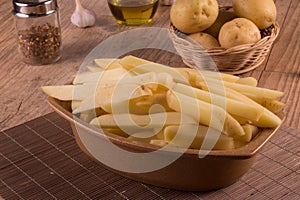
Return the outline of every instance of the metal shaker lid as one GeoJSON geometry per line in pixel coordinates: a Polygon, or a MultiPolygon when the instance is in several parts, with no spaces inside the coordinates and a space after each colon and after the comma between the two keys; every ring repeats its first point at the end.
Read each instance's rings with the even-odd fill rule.
{"type": "Polygon", "coordinates": [[[12,0],[13,2],[14,12],[17,16],[22,17],[28,17],[35,16],[48,15],[55,12],[56,11],[58,7],[57,4],[57,0],[12,0]]]}

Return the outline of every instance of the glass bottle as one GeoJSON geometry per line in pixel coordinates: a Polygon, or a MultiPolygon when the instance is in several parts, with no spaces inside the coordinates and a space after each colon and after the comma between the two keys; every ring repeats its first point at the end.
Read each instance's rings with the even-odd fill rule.
{"type": "Polygon", "coordinates": [[[33,65],[41,65],[53,63],[59,60],[61,56],[62,46],[61,36],[61,32],[58,9],[57,0],[12,0],[14,9],[13,12],[15,16],[15,26],[17,34],[17,42],[18,50],[20,54],[22,60],[26,63],[33,65]]]}
{"type": "Polygon", "coordinates": [[[174,3],[174,0],[161,0],[161,5],[170,6],[174,3]]]}

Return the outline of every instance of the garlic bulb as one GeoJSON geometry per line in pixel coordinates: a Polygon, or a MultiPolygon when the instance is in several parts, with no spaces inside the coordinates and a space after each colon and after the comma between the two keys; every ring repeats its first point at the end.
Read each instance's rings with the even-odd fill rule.
{"type": "Polygon", "coordinates": [[[76,8],[74,12],[71,17],[71,22],[75,25],[81,28],[86,28],[84,27],[92,26],[94,25],[96,20],[94,12],[90,10],[88,10],[83,7],[82,6],[80,0],[75,0],[76,4],[76,8]]]}

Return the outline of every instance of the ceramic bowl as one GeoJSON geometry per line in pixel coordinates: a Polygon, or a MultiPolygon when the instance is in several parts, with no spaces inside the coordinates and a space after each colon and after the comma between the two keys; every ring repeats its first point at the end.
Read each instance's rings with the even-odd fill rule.
{"type": "MultiPolygon", "coordinates": [[[[83,152],[101,164],[106,168],[121,175],[140,182],[162,187],[180,190],[191,191],[205,191],[218,189],[229,185],[235,182],[249,170],[255,161],[255,156],[275,133],[279,127],[272,129],[264,129],[250,142],[246,145],[236,149],[230,150],[212,150],[203,158],[199,158],[199,150],[189,149],[182,153],[178,159],[165,167],[151,172],[143,173],[130,173],[119,170],[113,169],[103,164],[97,157],[97,153],[104,151],[108,142],[107,138],[116,145],[131,152],[142,153],[158,150],[161,147],[138,141],[131,141],[126,138],[109,133],[105,133],[99,129],[91,126],[87,123],[72,115],[70,106],[69,104],[50,97],[48,97],[48,103],[58,114],[70,122],[76,141],[83,152]]],[[[161,151],[159,155],[163,158],[167,158],[181,153],[177,148],[161,151]]],[[[109,156],[113,157],[118,156],[116,152],[112,151],[109,156]]],[[[278,116],[283,119],[283,113],[278,116]]]]}

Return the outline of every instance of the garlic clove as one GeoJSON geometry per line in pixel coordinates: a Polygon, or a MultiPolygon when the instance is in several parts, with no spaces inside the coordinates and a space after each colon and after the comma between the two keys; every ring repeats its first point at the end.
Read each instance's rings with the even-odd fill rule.
{"type": "Polygon", "coordinates": [[[74,25],[78,27],[83,28],[87,27],[92,26],[94,25],[96,20],[95,13],[92,11],[84,8],[81,3],[80,0],[75,0],[76,4],[76,8],[74,12],[71,17],[71,21],[74,25]]]}

